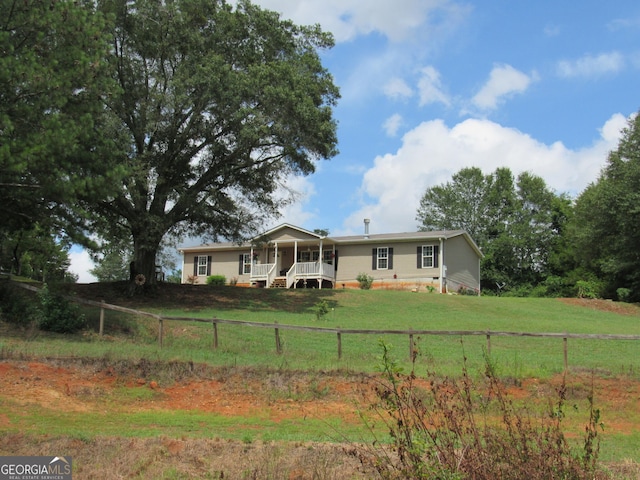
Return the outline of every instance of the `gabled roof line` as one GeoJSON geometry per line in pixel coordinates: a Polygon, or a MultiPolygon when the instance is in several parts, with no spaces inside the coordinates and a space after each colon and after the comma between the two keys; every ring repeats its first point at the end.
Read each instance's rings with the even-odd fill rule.
{"type": "Polygon", "coordinates": [[[252,241],[268,236],[279,230],[286,228],[290,228],[310,236],[338,244],[360,244],[386,242],[407,242],[421,240],[433,240],[448,239],[460,236],[463,236],[480,257],[484,256],[479,247],[466,231],[462,230],[451,230],[420,232],[391,233],[381,234],[356,235],[333,237],[324,237],[308,230],[286,223],[284,223],[262,234],[252,238],[249,242],[241,244],[231,242],[207,244],[196,246],[179,248],[180,253],[189,252],[196,252],[212,250],[233,249],[237,249],[250,247],[252,241]]]}

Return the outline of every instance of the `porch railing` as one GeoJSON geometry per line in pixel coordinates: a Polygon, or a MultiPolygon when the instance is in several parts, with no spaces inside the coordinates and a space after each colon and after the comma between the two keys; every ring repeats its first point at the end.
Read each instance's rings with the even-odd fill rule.
{"type": "MultiPolygon", "coordinates": [[[[320,262],[300,262],[294,264],[287,272],[287,287],[293,285],[297,279],[314,278],[323,277],[332,278],[334,269],[332,264],[320,262]]],[[[251,279],[255,281],[265,281],[267,285],[271,285],[277,275],[275,262],[267,264],[256,264],[252,265],[251,279]]]]}

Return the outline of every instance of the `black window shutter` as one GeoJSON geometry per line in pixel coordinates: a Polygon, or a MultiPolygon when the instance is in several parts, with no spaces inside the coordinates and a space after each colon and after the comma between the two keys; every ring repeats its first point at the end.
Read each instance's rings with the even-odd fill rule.
{"type": "Polygon", "coordinates": [[[196,276],[198,275],[198,256],[195,256],[194,259],[193,275],[196,276]]]}
{"type": "Polygon", "coordinates": [[[417,268],[420,269],[422,268],[422,246],[418,246],[417,249],[417,268]]]}
{"type": "Polygon", "coordinates": [[[338,267],[338,250],[335,250],[334,253],[334,270],[337,271],[338,267]]]}
{"type": "Polygon", "coordinates": [[[377,250],[378,249],[374,248],[372,250],[372,270],[376,270],[377,268],[377,250]]]}
{"type": "Polygon", "coordinates": [[[210,276],[211,274],[211,268],[212,258],[213,257],[209,256],[207,258],[207,276],[210,276]]]}
{"type": "Polygon", "coordinates": [[[388,269],[393,269],[393,248],[388,248],[388,269]]]}
{"type": "Polygon", "coordinates": [[[244,269],[243,254],[239,254],[239,268],[238,272],[240,276],[241,275],[244,273],[244,269]]]}
{"type": "Polygon", "coordinates": [[[439,267],[439,246],[434,246],[433,249],[433,265],[435,268],[439,267]]]}

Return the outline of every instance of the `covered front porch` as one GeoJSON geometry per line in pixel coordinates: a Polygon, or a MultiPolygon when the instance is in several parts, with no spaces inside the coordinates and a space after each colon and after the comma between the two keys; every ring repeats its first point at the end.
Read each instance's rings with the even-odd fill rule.
{"type": "Polygon", "coordinates": [[[307,241],[285,241],[270,243],[262,247],[251,247],[250,283],[254,286],[264,288],[331,288],[335,287],[336,270],[335,266],[337,259],[335,247],[320,240],[311,242],[307,241]]]}

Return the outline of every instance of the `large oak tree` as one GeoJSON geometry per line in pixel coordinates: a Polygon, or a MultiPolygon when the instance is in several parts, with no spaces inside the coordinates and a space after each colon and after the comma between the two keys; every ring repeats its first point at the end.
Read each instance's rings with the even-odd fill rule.
{"type": "Polygon", "coordinates": [[[317,50],[333,47],[332,36],[315,27],[302,27],[281,19],[278,14],[241,1],[234,7],[221,0],[101,0],[100,10],[115,17],[110,58],[121,93],[107,98],[106,106],[113,119],[104,133],[117,139],[123,148],[113,151],[114,162],[128,165],[130,173],[117,194],[97,202],[87,197],[85,206],[100,217],[93,225],[107,239],[111,236],[131,239],[134,253],[132,275],[144,275],[148,283],[153,283],[157,249],[166,234],[204,235],[239,240],[259,226],[262,219],[279,213],[278,190],[287,175],[313,173],[315,161],[336,155],[336,125],[331,111],[340,94],[331,76],[323,66],[317,50]]]}

